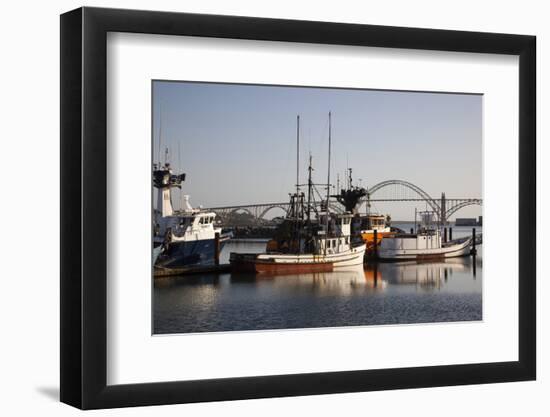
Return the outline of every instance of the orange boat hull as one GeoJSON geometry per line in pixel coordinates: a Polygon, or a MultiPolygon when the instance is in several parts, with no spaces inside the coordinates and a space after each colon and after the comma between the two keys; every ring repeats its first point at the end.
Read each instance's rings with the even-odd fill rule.
{"type": "MultiPolygon", "coordinates": [[[[366,245],[366,255],[369,256],[373,255],[375,251],[374,233],[362,233],[361,236],[366,245]]],[[[394,232],[377,232],[376,246],[379,246],[381,242],[384,237],[391,236],[395,234],[394,232]]]]}

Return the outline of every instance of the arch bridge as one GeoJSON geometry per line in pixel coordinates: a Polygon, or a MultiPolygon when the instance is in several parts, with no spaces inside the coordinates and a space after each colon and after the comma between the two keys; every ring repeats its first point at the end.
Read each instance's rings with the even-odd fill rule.
{"type": "MultiPolygon", "coordinates": [[[[360,200],[359,209],[366,204],[378,202],[402,202],[411,201],[424,202],[436,213],[441,224],[446,225],[448,219],[459,210],[465,207],[473,205],[482,205],[482,199],[478,198],[447,198],[443,192],[440,198],[436,199],[432,197],[420,187],[408,181],[396,179],[379,182],[371,187],[367,188],[367,196],[360,200]]],[[[285,212],[289,209],[290,202],[276,202],[274,203],[266,203],[230,206],[212,207],[205,209],[216,213],[223,222],[231,222],[232,215],[238,213],[247,213],[253,217],[254,221],[260,224],[266,220],[266,216],[270,211],[278,208],[285,212]]],[[[330,201],[331,210],[335,212],[343,212],[343,206],[335,201],[330,201]]],[[[319,201],[315,204],[319,206],[319,201]]]]}
{"type": "MultiPolygon", "coordinates": [[[[246,213],[252,216],[255,222],[260,223],[263,221],[267,220],[266,215],[274,209],[280,209],[286,213],[290,207],[290,202],[280,202],[278,203],[267,203],[243,205],[231,206],[212,207],[203,209],[204,210],[214,212],[224,222],[230,222],[232,215],[240,213],[246,213]]],[[[343,207],[338,203],[331,200],[330,207],[333,212],[343,213],[343,207]]],[[[314,203],[317,208],[320,206],[320,203],[314,203]]]]}
{"type": "Polygon", "coordinates": [[[361,200],[360,204],[369,204],[373,202],[385,202],[424,201],[438,216],[440,223],[446,225],[449,218],[459,210],[465,207],[473,205],[482,205],[482,199],[478,198],[447,198],[443,191],[439,199],[433,198],[426,192],[418,186],[410,182],[403,180],[396,179],[383,181],[367,189],[367,196],[361,200]],[[384,189],[384,192],[380,191],[384,189]]]}

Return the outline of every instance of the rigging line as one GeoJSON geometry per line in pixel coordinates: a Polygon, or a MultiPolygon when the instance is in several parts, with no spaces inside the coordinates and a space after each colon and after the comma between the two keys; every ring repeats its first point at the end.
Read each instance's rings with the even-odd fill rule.
{"type": "Polygon", "coordinates": [[[278,195],[279,195],[281,200],[286,199],[284,189],[288,189],[288,182],[293,180],[289,179],[290,170],[289,168],[291,152],[293,151],[295,144],[295,139],[291,139],[287,144],[287,150],[286,157],[283,163],[284,167],[282,171],[282,175],[280,175],[280,186],[278,195]]]}
{"type": "Polygon", "coordinates": [[[317,143],[316,150],[316,154],[319,155],[323,154],[324,152],[325,147],[326,143],[325,141],[327,137],[328,125],[328,120],[324,119],[325,120],[320,132],[319,137],[319,142],[317,143]]]}

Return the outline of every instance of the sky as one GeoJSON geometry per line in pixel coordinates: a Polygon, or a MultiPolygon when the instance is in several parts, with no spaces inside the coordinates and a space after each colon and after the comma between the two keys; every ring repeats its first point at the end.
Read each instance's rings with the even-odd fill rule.
{"type": "MultiPolygon", "coordinates": [[[[338,173],[342,182],[347,167],[353,168],[354,184],[370,187],[384,180],[399,179],[412,182],[437,200],[444,191],[447,198],[482,198],[482,95],[346,89],[161,81],[153,81],[153,160],[159,162],[159,143],[161,163],[165,161],[165,149],[169,148],[169,161],[176,172],[185,172],[187,176],[182,192],[189,195],[192,206],[216,207],[287,201],[296,184],[296,116],[300,114],[300,182],[306,181],[308,155],[313,156],[314,182],[326,183],[328,162],[328,112],[332,114],[331,183],[336,184],[338,173]]],[[[393,219],[413,220],[415,206],[425,210],[425,203],[375,203],[372,210],[391,215],[393,219]]],[[[471,206],[458,211],[454,217],[475,217],[481,214],[481,207],[471,206]]],[[[375,194],[373,198],[395,194],[397,190],[388,188],[375,194]]],[[[179,208],[180,195],[175,191],[173,201],[179,208]]],[[[281,215],[274,209],[273,215],[281,215]]]]}

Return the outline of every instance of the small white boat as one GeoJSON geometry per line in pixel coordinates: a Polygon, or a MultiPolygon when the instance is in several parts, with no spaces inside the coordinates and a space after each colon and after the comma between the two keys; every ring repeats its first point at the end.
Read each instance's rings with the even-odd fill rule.
{"type": "Polygon", "coordinates": [[[465,256],[470,254],[472,242],[472,237],[467,237],[446,242],[443,242],[439,227],[433,227],[433,212],[421,212],[422,223],[416,234],[398,234],[386,237],[382,240],[378,249],[378,257],[383,260],[427,260],[465,256]]]}

